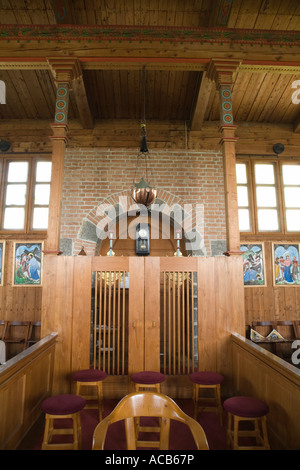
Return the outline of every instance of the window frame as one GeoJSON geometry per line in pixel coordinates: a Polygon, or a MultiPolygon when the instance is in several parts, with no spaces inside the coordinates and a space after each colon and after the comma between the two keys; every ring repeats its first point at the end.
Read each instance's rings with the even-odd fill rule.
{"type": "MultiPolygon", "coordinates": [[[[0,206],[0,235],[10,234],[35,235],[44,235],[47,233],[47,229],[33,229],[33,214],[35,205],[34,202],[34,193],[36,181],[36,174],[37,162],[42,161],[52,162],[51,154],[47,154],[45,155],[36,154],[34,155],[6,155],[0,157],[1,173],[1,183],[0,206]],[[23,229],[4,229],[4,219],[6,204],[5,206],[6,198],[6,192],[8,184],[8,171],[10,162],[23,162],[28,161],[28,175],[25,205],[19,207],[25,207],[25,212],[24,217],[25,217],[23,229]]],[[[49,183],[51,186],[51,179],[49,183]]]]}
{"type": "Polygon", "coordinates": [[[259,155],[237,155],[236,159],[236,163],[246,163],[248,195],[249,200],[250,222],[251,229],[248,231],[240,231],[241,237],[258,236],[268,236],[268,238],[276,238],[284,236],[286,238],[294,238],[299,236],[300,231],[287,231],[286,214],[286,210],[284,194],[284,190],[282,166],[285,165],[300,165],[300,159],[298,158],[275,157],[259,155]],[[260,231],[258,229],[258,211],[256,195],[255,170],[255,164],[274,164],[275,189],[277,202],[278,226],[279,226],[278,230],[260,231]]]}

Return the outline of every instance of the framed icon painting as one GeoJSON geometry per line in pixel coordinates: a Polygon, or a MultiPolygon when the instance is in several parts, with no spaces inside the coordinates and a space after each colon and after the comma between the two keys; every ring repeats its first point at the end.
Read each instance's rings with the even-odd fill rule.
{"type": "Polygon", "coordinates": [[[243,266],[244,286],[266,286],[265,271],[264,248],[264,243],[255,243],[251,244],[247,243],[240,243],[240,251],[242,252],[243,262],[243,266]]]}
{"type": "Polygon", "coordinates": [[[4,272],[5,253],[5,241],[0,241],[0,286],[3,286],[4,272]]]}
{"type": "Polygon", "coordinates": [[[13,279],[13,286],[41,286],[42,282],[42,273],[43,265],[42,261],[43,257],[43,242],[14,242],[14,256],[13,279]]]}
{"type": "Polygon", "coordinates": [[[273,255],[273,282],[275,286],[295,286],[300,285],[300,278],[299,255],[299,244],[295,243],[286,243],[273,243],[273,247],[272,251],[273,255]]]}

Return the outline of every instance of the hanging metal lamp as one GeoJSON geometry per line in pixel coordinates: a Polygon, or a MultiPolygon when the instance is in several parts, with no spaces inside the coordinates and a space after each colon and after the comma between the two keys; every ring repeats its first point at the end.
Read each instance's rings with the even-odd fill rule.
{"type": "Polygon", "coordinates": [[[149,178],[151,173],[150,164],[150,156],[147,143],[147,135],[145,117],[145,69],[143,69],[143,78],[142,82],[143,88],[143,95],[144,117],[141,124],[141,143],[139,152],[137,158],[137,162],[135,175],[133,183],[133,187],[131,191],[131,195],[133,199],[137,204],[141,204],[147,206],[151,205],[154,201],[157,195],[157,190],[152,186],[149,178]],[[136,182],[136,176],[138,171],[141,171],[142,176],[138,182],[136,182]],[[141,168],[143,165],[143,169],[141,168]]]}

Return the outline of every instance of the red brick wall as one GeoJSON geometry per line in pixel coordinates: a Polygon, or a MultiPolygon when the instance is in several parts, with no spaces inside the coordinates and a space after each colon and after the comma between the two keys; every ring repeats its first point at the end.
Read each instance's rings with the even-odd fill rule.
{"type": "MultiPolygon", "coordinates": [[[[85,218],[97,224],[96,208],[105,201],[109,205],[117,201],[119,194],[125,195],[131,187],[134,179],[136,170],[137,154],[133,149],[118,149],[88,148],[76,149],[71,148],[66,151],[62,206],[61,239],[71,239],[73,243],[73,254],[77,254],[83,244],[88,254],[95,254],[95,243],[80,239],[80,229],[85,218]]],[[[203,225],[201,229],[204,240],[206,255],[211,255],[211,241],[226,240],[225,212],[222,156],[221,152],[178,151],[168,150],[150,150],[152,179],[158,189],[157,197],[170,205],[178,202],[184,209],[184,204],[191,204],[196,211],[196,204],[203,204],[203,225]]],[[[138,170],[135,179],[139,180],[142,175],[138,170]]]]}

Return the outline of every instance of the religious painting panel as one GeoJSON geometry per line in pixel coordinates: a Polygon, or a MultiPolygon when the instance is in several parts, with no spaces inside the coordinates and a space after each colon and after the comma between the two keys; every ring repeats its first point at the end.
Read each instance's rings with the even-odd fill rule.
{"type": "Polygon", "coordinates": [[[266,286],[265,268],[264,249],[264,244],[259,242],[257,243],[241,243],[240,248],[241,253],[242,251],[243,262],[243,266],[244,286],[248,287],[259,286],[266,286]]]}
{"type": "Polygon", "coordinates": [[[26,241],[22,242],[14,242],[14,256],[13,260],[14,264],[13,271],[13,286],[41,286],[42,282],[43,254],[43,242],[39,241],[36,242],[32,241],[26,241]]]}
{"type": "Polygon", "coordinates": [[[0,241],[0,286],[3,286],[4,272],[5,253],[5,241],[0,241]]]}
{"type": "Polygon", "coordinates": [[[299,256],[299,244],[295,243],[287,243],[284,242],[280,243],[273,243],[273,247],[272,251],[273,255],[273,282],[275,286],[294,286],[300,285],[300,279],[299,256]]]}

